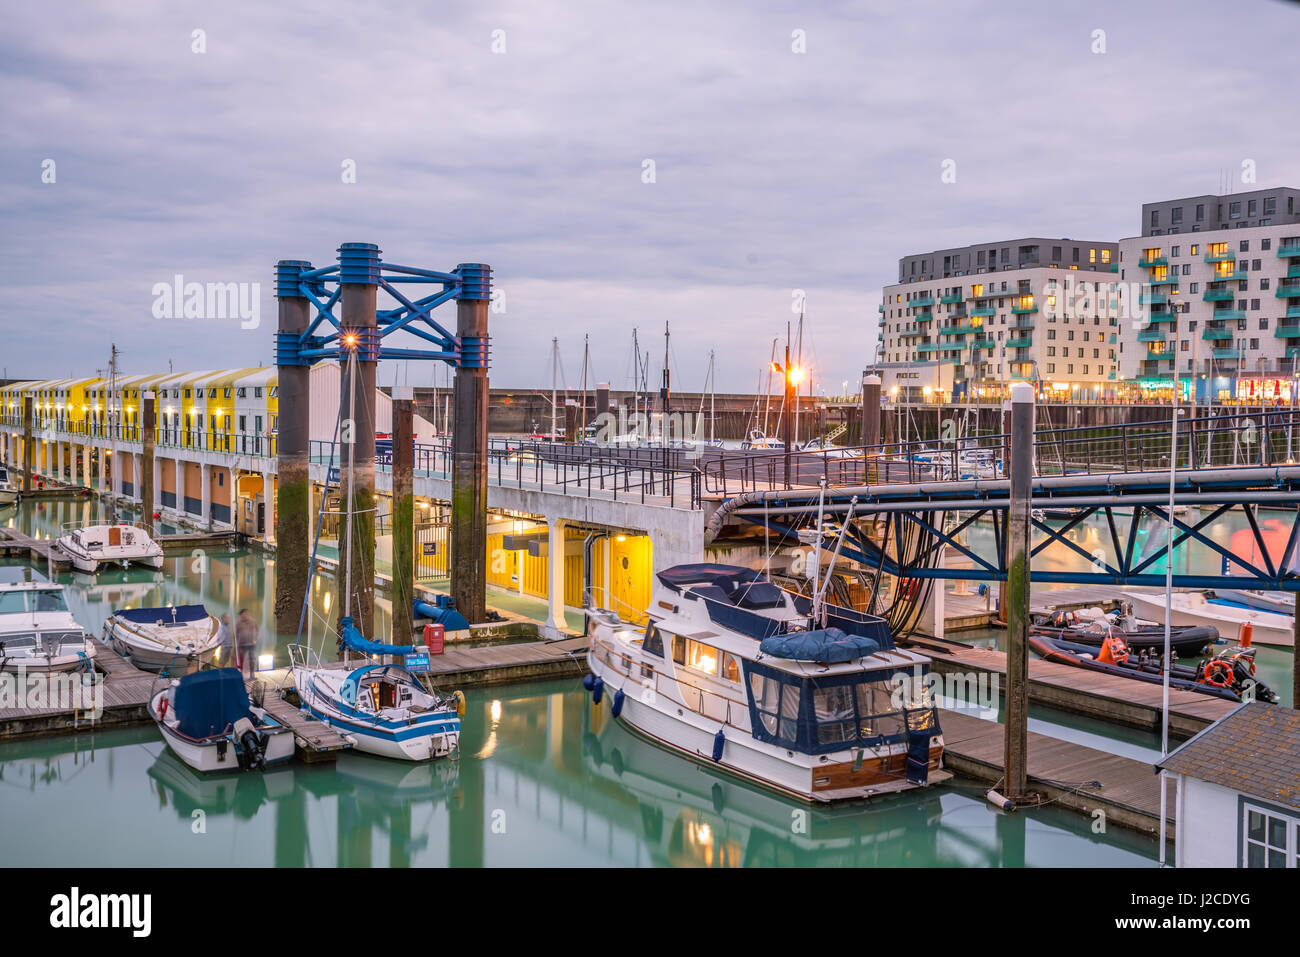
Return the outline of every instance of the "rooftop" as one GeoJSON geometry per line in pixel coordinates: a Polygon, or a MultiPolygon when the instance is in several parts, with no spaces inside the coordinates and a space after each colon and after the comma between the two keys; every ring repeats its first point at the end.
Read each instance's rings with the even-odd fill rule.
{"type": "Polygon", "coordinates": [[[1170,754],[1158,767],[1232,789],[1251,796],[1300,809],[1300,711],[1260,702],[1242,705],[1201,732],[1170,754]]]}

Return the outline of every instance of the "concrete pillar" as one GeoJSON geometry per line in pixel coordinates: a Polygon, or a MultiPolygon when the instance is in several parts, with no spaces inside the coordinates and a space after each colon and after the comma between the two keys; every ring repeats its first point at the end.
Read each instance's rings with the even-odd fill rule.
{"type": "Polygon", "coordinates": [[[64,481],[64,462],[63,443],[60,439],[55,441],[55,482],[61,485],[64,481]]]}
{"type": "Polygon", "coordinates": [[[283,637],[297,634],[308,587],[308,566],[312,533],[309,467],[310,443],[310,363],[298,356],[298,339],[309,326],[311,302],[300,293],[299,275],[312,269],[311,262],[283,260],[276,265],[276,293],[278,308],[278,324],[276,356],[279,398],[277,453],[276,532],[277,541],[275,611],[277,633],[283,637]]]}
{"type": "Polygon", "coordinates": [[[548,527],[548,626],[558,632],[566,630],[567,626],[564,601],[565,581],[564,571],[565,565],[565,521],[558,519],[553,519],[548,527]]]}
{"type": "Polygon", "coordinates": [[[32,433],[33,421],[33,398],[26,394],[23,398],[23,432],[22,449],[23,481],[22,492],[24,497],[30,495],[32,487],[34,450],[32,433]]]}
{"type": "MultiPolygon", "coordinates": [[[[881,380],[878,375],[868,374],[862,378],[862,419],[861,444],[868,448],[880,445],[881,403],[881,380]]],[[[865,480],[869,485],[878,480],[878,452],[867,452],[864,458],[865,480]]]]}
{"type": "Polygon", "coordinates": [[[1008,624],[1007,634],[1005,755],[1006,787],[1005,796],[1014,801],[1026,794],[1028,697],[1028,634],[1030,599],[1030,527],[1034,422],[1034,394],[1030,384],[1017,382],[1011,387],[1011,437],[1010,496],[1007,527],[1008,566],[1006,595],[1003,604],[1008,624]]]}
{"type": "Polygon", "coordinates": [[[566,400],[564,410],[565,432],[565,442],[574,443],[579,440],[580,427],[579,422],[580,418],[578,406],[576,400],[566,400]]]}
{"type": "Polygon", "coordinates": [[[350,560],[350,569],[339,568],[340,615],[350,614],[360,632],[369,639],[374,637],[376,367],[379,348],[376,313],[380,250],[372,243],[345,243],[339,247],[340,311],[344,335],[341,399],[344,419],[352,419],[342,451],[341,489],[346,498],[351,483],[351,522],[345,522],[345,536],[340,541],[340,562],[350,560]],[[344,594],[349,571],[351,582],[351,594],[344,594]]]}
{"type": "Polygon", "coordinates": [[[606,414],[610,412],[610,385],[606,382],[596,384],[595,401],[595,415],[598,417],[606,414]]]}
{"type": "Polygon", "coordinates": [[[151,475],[152,481],[152,488],[154,503],[154,510],[161,515],[163,511],[162,500],[162,460],[155,454],[153,460],[153,467],[151,475]]]}
{"type": "Polygon", "coordinates": [[[145,391],[141,398],[141,435],[142,451],[137,472],[134,476],[141,504],[142,520],[151,537],[156,533],[153,516],[159,495],[155,477],[156,473],[155,440],[156,393],[152,391],[145,391]]]}
{"type": "Polygon", "coordinates": [[[415,568],[413,472],[414,464],[413,388],[409,386],[395,386],[392,393],[392,434],[393,438],[392,473],[392,512],[393,614],[392,643],[400,645],[414,643],[413,609],[415,568]]]}
{"type": "Polygon", "coordinates": [[[107,478],[108,456],[104,447],[98,447],[98,490],[100,494],[103,494],[107,486],[107,478]]]}
{"type": "Polygon", "coordinates": [[[208,530],[212,529],[211,512],[211,465],[204,463],[200,465],[201,485],[201,509],[200,526],[204,529],[208,530]]]}
{"type": "Polygon", "coordinates": [[[463,281],[457,305],[457,332],[463,354],[453,385],[454,421],[452,443],[451,591],[460,611],[471,624],[486,620],[486,543],[488,415],[488,308],[491,295],[491,269],[485,264],[458,264],[456,271],[463,281]]]}
{"type": "Polygon", "coordinates": [[[141,485],[142,465],[142,453],[130,452],[132,464],[132,498],[138,501],[142,500],[142,489],[141,485]]]}

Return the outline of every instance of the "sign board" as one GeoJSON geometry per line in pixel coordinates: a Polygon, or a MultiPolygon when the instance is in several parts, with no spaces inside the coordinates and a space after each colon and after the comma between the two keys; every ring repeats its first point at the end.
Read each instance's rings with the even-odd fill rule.
{"type": "Polygon", "coordinates": [[[426,650],[421,652],[410,654],[404,656],[404,666],[409,672],[416,673],[424,673],[429,671],[429,656],[426,650]]]}
{"type": "Polygon", "coordinates": [[[433,556],[438,554],[437,546],[437,542],[422,542],[422,554],[425,556],[433,556]]]}

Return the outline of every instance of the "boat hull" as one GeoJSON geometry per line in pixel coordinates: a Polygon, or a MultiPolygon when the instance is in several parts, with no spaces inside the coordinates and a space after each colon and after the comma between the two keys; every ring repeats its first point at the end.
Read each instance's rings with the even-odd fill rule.
{"type": "MultiPolygon", "coordinates": [[[[703,766],[810,804],[862,799],[937,784],[951,777],[941,766],[942,738],[937,735],[931,744],[928,784],[916,784],[905,779],[906,745],[896,745],[880,749],[884,753],[865,758],[854,772],[851,753],[807,757],[806,763],[784,759],[785,749],[764,744],[738,729],[728,729],[721,759],[716,762],[711,758],[719,723],[683,708],[680,719],[676,714],[678,704],[659,694],[652,697],[656,704],[646,703],[635,689],[624,697],[619,719],[629,730],[648,741],[703,766]],[[832,768],[843,767],[857,776],[851,780],[831,780],[826,787],[814,787],[814,775],[832,777],[832,768]],[[672,707],[672,713],[656,706],[657,702],[672,707]]],[[[594,674],[605,682],[607,693],[628,680],[589,652],[588,664],[594,674]]]]}
{"type": "MultiPolygon", "coordinates": [[[[1294,626],[1293,617],[1256,609],[1242,608],[1234,605],[1213,603],[1195,594],[1174,593],[1171,611],[1171,624],[1178,626],[1199,626],[1216,627],[1225,638],[1233,639],[1243,623],[1252,624],[1252,641],[1256,644],[1284,647],[1294,647],[1294,626]]],[[[1127,591],[1124,595],[1140,611],[1137,617],[1161,621],[1165,614],[1165,602],[1163,594],[1156,596],[1127,591]]]]}
{"type": "MultiPolygon", "coordinates": [[[[193,769],[204,774],[236,773],[241,771],[233,742],[227,740],[219,741],[211,740],[199,742],[179,734],[167,725],[158,712],[158,702],[166,694],[166,689],[151,698],[148,710],[168,746],[182,761],[193,769]]],[[[273,728],[265,729],[268,734],[264,762],[267,768],[289,761],[293,757],[295,745],[294,736],[290,729],[278,725],[273,728]]]]}

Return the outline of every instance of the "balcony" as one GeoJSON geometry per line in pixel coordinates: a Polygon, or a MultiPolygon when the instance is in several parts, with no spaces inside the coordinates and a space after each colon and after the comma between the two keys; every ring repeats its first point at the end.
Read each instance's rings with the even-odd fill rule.
{"type": "Polygon", "coordinates": [[[1017,295],[1016,291],[1012,290],[1004,290],[986,289],[978,294],[972,293],[968,298],[977,300],[993,298],[1006,297],[1017,295]]]}
{"type": "Polygon", "coordinates": [[[1161,330],[1146,329],[1139,332],[1137,338],[1138,342],[1159,343],[1165,343],[1167,339],[1166,333],[1161,330]]]}
{"type": "MultiPolygon", "coordinates": [[[[1140,305],[1162,305],[1168,303],[1168,294],[1161,292],[1148,292],[1144,291],[1139,294],[1138,301],[1140,305]]],[[[1116,306],[1111,307],[1116,309],[1116,306]]]]}
{"type": "Polygon", "coordinates": [[[1027,304],[1022,301],[1020,305],[1013,304],[1011,310],[1013,314],[1021,315],[1037,313],[1038,309],[1037,305],[1031,301],[1027,304]]]}
{"type": "Polygon", "coordinates": [[[995,343],[992,339],[976,338],[969,343],[972,350],[983,349],[991,350],[995,348],[995,343]]]}
{"type": "Polygon", "coordinates": [[[1207,289],[1202,296],[1203,301],[1233,301],[1235,298],[1235,291],[1226,289],[1207,289]]]}
{"type": "Polygon", "coordinates": [[[936,344],[923,344],[917,347],[918,354],[936,353],[940,347],[936,344]]]}
{"type": "Polygon", "coordinates": [[[1169,349],[1166,343],[1162,342],[1153,342],[1147,343],[1147,353],[1146,358],[1149,360],[1158,360],[1172,354],[1169,349]]]}
{"type": "Polygon", "coordinates": [[[929,321],[933,319],[933,312],[926,310],[916,313],[914,317],[915,321],[920,322],[929,321]]]}
{"type": "Polygon", "coordinates": [[[1286,325],[1278,327],[1275,331],[1275,337],[1280,338],[1300,338],[1300,325],[1286,325]]]}
{"type": "Polygon", "coordinates": [[[939,297],[938,302],[941,304],[955,304],[963,302],[963,295],[959,291],[958,293],[950,294],[939,297]]]}
{"type": "Polygon", "coordinates": [[[1227,329],[1207,328],[1202,332],[1202,339],[1208,341],[1231,340],[1233,337],[1233,333],[1227,329]]]}
{"type": "Polygon", "coordinates": [[[1139,259],[1138,264],[1139,268],[1149,269],[1158,266],[1168,266],[1168,258],[1162,255],[1159,255],[1152,258],[1148,258],[1144,257],[1139,259]]]}
{"type": "Polygon", "coordinates": [[[1246,318],[1245,311],[1240,309],[1219,309],[1212,312],[1211,321],[1220,321],[1241,320],[1246,318]]]}
{"type": "Polygon", "coordinates": [[[885,307],[883,303],[878,306],[878,312],[883,313],[885,312],[885,307]]]}
{"type": "Polygon", "coordinates": [[[1009,339],[1005,342],[1006,348],[1013,349],[1030,347],[1032,343],[1031,337],[1026,336],[1009,339]]]}
{"type": "Polygon", "coordinates": [[[969,310],[969,315],[972,317],[979,317],[983,318],[995,316],[995,309],[992,307],[981,306],[969,310]]]}
{"type": "Polygon", "coordinates": [[[942,335],[964,335],[973,332],[980,331],[983,327],[966,324],[967,325],[944,326],[938,327],[938,333],[942,335]]]}
{"type": "Polygon", "coordinates": [[[1150,312],[1147,317],[1147,321],[1152,324],[1170,322],[1177,322],[1177,314],[1166,311],[1158,311],[1156,312],[1150,312]]]}
{"type": "Polygon", "coordinates": [[[1300,244],[1294,244],[1280,245],[1277,251],[1277,256],[1281,258],[1295,258],[1300,257],[1300,244]]]}
{"type": "Polygon", "coordinates": [[[1150,286],[1167,285],[1177,285],[1179,280],[1177,274],[1170,273],[1163,276],[1155,277],[1150,277],[1147,281],[1150,286]]]}
{"type": "Polygon", "coordinates": [[[1203,261],[1207,263],[1216,263],[1230,261],[1235,261],[1237,255],[1234,251],[1228,250],[1224,250],[1219,252],[1213,252],[1207,251],[1203,257],[1203,261]]]}
{"type": "Polygon", "coordinates": [[[1209,282],[1220,282],[1239,281],[1246,280],[1249,276],[1244,270],[1236,269],[1226,271],[1215,270],[1209,282]]]}
{"type": "Polygon", "coordinates": [[[1217,348],[1212,351],[1213,358],[1217,360],[1232,360],[1238,358],[1238,350],[1234,348],[1217,348]]]}
{"type": "Polygon", "coordinates": [[[1300,283],[1290,285],[1284,285],[1279,287],[1276,292],[1276,298],[1300,298],[1300,283]]]}
{"type": "Polygon", "coordinates": [[[1300,304],[1289,306],[1285,314],[1285,318],[1296,318],[1300,317],[1300,304]]]}
{"type": "Polygon", "coordinates": [[[911,308],[926,308],[935,306],[935,299],[931,296],[910,299],[904,304],[911,308]]]}
{"type": "Polygon", "coordinates": [[[1020,319],[1011,326],[1012,329],[1019,330],[1032,331],[1036,326],[1036,322],[1030,320],[1020,319]]]}
{"type": "Polygon", "coordinates": [[[899,334],[899,339],[912,339],[927,335],[925,331],[911,330],[899,334]]]}
{"type": "Polygon", "coordinates": [[[1289,267],[1285,278],[1300,278],[1300,263],[1289,265],[1289,267]]]}

